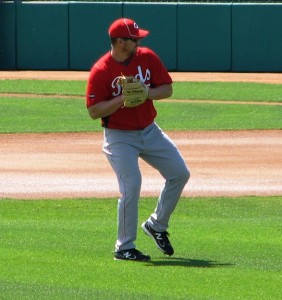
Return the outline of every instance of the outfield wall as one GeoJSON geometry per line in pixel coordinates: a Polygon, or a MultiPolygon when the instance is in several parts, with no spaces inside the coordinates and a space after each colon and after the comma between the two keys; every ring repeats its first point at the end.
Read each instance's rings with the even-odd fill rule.
{"type": "Polygon", "coordinates": [[[216,4],[170,3],[88,2],[76,2],[6,3],[0,2],[0,70],[89,70],[93,62],[110,48],[109,39],[107,33],[108,27],[113,20],[123,16],[135,19],[140,26],[149,29],[151,33],[147,38],[142,41],[142,45],[149,46],[158,53],[170,71],[223,72],[282,72],[282,4],[236,4],[228,3],[216,4]]]}

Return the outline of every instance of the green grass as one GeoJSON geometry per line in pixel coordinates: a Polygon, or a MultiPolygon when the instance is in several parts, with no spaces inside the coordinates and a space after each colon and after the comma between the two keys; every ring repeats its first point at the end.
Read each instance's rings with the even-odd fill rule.
{"type": "MultiPolygon", "coordinates": [[[[282,105],[271,106],[267,105],[261,105],[241,104],[245,101],[282,102],[282,85],[249,83],[195,82],[175,82],[173,99],[198,99],[235,100],[241,103],[228,105],[217,103],[193,103],[178,102],[170,103],[159,101],[155,102],[158,112],[157,123],[165,130],[224,130],[259,129],[282,129],[282,105]]],[[[25,97],[21,98],[8,96],[0,96],[0,133],[33,132],[78,132],[101,131],[100,121],[92,121],[88,115],[84,97],[86,82],[82,81],[55,81],[33,80],[0,80],[0,92],[40,94],[40,97],[25,97]],[[56,95],[77,96],[77,98],[60,98],[56,95]]]]}
{"type": "Polygon", "coordinates": [[[282,102],[282,85],[280,84],[249,83],[245,82],[175,82],[174,85],[174,93],[173,98],[178,99],[214,100],[235,101],[276,102],[282,102]]]}
{"type": "Polygon", "coordinates": [[[255,129],[282,129],[282,106],[272,106],[229,104],[191,103],[181,103],[177,102],[173,103],[161,102],[162,101],[156,103],[158,114],[157,120],[158,124],[166,130],[232,130],[255,129]]]}
{"type": "MultiPolygon", "coordinates": [[[[173,99],[220,100],[245,101],[282,102],[282,85],[278,84],[250,83],[240,82],[176,82],[173,84],[174,88],[173,99]]],[[[83,96],[85,95],[86,83],[85,81],[71,81],[21,80],[0,80],[0,93],[24,93],[54,95],[70,95],[83,96]]]]}
{"type": "MultiPolygon", "coordinates": [[[[282,106],[247,105],[233,104],[187,103],[176,102],[172,103],[162,102],[160,101],[155,103],[158,111],[158,116],[156,120],[161,127],[165,130],[217,130],[226,129],[230,130],[249,129],[282,129],[282,106]]],[[[101,131],[100,120],[93,121],[89,116],[83,99],[35,98],[18,98],[0,97],[1,110],[0,111],[0,133],[33,132],[78,132],[101,131]]]]}
{"type": "Polygon", "coordinates": [[[82,81],[74,81],[76,80],[71,81],[49,80],[0,80],[0,93],[21,93],[51,95],[69,95],[84,96],[86,88],[86,82],[82,81]]]}
{"type": "MultiPolygon", "coordinates": [[[[152,261],[148,263],[114,261],[112,255],[116,234],[116,199],[42,200],[36,201],[1,199],[0,204],[0,224],[1,232],[0,255],[0,281],[1,299],[223,299],[281,299],[282,258],[281,249],[282,244],[281,233],[282,197],[242,197],[240,198],[182,198],[171,220],[171,240],[175,248],[175,255],[170,258],[159,252],[151,240],[142,233],[139,225],[137,244],[139,249],[151,255],[152,261]]],[[[157,200],[153,197],[140,200],[140,223],[148,217],[153,210],[157,200]]]]}
{"type": "Polygon", "coordinates": [[[101,130],[100,121],[94,121],[90,118],[83,100],[81,99],[72,99],[46,98],[17,98],[13,99],[8,97],[2,97],[0,100],[1,105],[0,118],[0,133],[47,132],[69,132],[92,131],[96,131],[101,130]]]}

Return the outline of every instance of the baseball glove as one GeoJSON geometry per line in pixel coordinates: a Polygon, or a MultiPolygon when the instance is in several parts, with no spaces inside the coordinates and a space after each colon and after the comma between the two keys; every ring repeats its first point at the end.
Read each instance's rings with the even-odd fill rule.
{"type": "Polygon", "coordinates": [[[129,108],[138,106],[145,102],[148,96],[148,87],[142,82],[138,79],[133,76],[127,76],[121,75],[118,80],[118,84],[122,86],[122,91],[124,103],[124,107],[129,107],[129,108]]]}

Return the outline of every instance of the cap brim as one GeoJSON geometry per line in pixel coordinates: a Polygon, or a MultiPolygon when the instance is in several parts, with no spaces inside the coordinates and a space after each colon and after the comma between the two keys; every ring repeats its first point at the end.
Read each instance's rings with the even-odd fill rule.
{"type": "Polygon", "coordinates": [[[149,35],[150,32],[148,30],[140,29],[139,30],[139,37],[140,39],[144,38],[149,35]]]}

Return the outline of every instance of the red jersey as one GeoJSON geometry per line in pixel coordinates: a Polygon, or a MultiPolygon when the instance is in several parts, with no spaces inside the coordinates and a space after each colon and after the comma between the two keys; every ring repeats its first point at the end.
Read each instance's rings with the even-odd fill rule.
{"type": "MultiPolygon", "coordinates": [[[[171,84],[172,80],[165,67],[158,56],[150,49],[143,47],[138,47],[136,53],[125,62],[121,63],[114,60],[109,52],[107,53],[98,60],[91,69],[88,81],[86,95],[86,100],[87,108],[99,102],[109,100],[122,93],[121,87],[117,83],[118,77],[122,74],[126,76],[132,75],[139,79],[148,86],[153,88],[165,84],[171,84]]],[[[124,107],[119,109],[109,116],[101,118],[101,126],[113,129],[130,130],[136,130],[143,129],[152,123],[156,117],[157,113],[152,100],[147,99],[144,103],[136,107],[130,108],[124,107]]]]}

